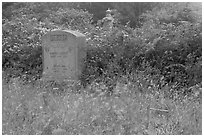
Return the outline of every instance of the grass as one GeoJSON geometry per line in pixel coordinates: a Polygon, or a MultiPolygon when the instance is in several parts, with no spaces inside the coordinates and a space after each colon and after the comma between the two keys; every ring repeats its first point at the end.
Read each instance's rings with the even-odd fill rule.
{"type": "MultiPolygon", "coordinates": [[[[175,101],[164,96],[169,89],[166,87],[160,90],[153,88],[148,89],[144,86],[139,88],[136,84],[130,82],[126,84],[122,83],[117,83],[113,96],[106,96],[107,87],[101,83],[100,84],[94,83],[90,86],[77,92],[73,87],[65,85],[52,85],[49,83],[38,81],[33,85],[29,84],[24,85],[21,80],[16,78],[7,83],[3,79],[2,88],[2,133],[10,135],[37,135],[42,134],[47,135],[52,134],[58,130],[65,133],[58,133],[56,134],[83,135],[156,135],[185,135],[194,134],[192,135],[202,134],[202,111],[201,94],[197,95],[193,95],[186,97],[178,97],[175,101]]],[[[200,93],[201,93],[201,89],[195,89],[200,93]]]]}

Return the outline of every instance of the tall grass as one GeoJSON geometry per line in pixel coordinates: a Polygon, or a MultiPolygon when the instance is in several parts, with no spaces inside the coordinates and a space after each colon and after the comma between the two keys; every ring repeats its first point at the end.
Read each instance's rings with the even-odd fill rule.
{"type": "MultiPolygon", "coordinates": [[[[167,87],[159,90],[155,87],[149,88],[145,88],[145,85],[138,87],[137,84],[129,82],[128,83],[120,82],[117,83],[113,93],[110,97],[106,93],[108,89],[103,83],[94,83],[85,89],[81,89],[78,91],[70,86],[59,86],[44,82],[38,81],[33,85],[25,84],[18,78],[12,80],[8,83],[3,80],[2,89],[3,100],[2,103],[2,130],[3,134],[14,135],[12,134],[19,135],[54,134],[55,130],[63,129],[58,132],[65,132],[62,134],[77,135],[75,134],[88,135],[131,135],[148,134],[152,135],[157,134],[171,135],[202,134],[202,107],[198,95],[194,96],[184,97],[181,99],[173,100],[165,96],[165,92],[170,89],[167,87]]],[[[202,92],[198,88],[197,91],[202,92]]]]}

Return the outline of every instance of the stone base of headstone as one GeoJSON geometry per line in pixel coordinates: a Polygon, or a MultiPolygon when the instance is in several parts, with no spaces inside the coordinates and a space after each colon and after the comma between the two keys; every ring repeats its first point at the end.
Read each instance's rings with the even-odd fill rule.
{"type": "Polygon", "coordinates": [[[72,80],[60,79],[62,80],[56,79],[56,80],[41,78],[40,81],[40,85],[44,87],[45,88],[49,88],[56,89],[67,92],[79,93],[82,89],[83,91],[83,86],[82,86],[80,81],[72,80]]]}

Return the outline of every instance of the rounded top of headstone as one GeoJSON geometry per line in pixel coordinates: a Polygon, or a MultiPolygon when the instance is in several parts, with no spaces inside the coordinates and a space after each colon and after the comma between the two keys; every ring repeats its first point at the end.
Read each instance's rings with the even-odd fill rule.
{"type": "Polygon", "coordinates": [[[56,32],[57,33],[68,33],[76,37],[85,37],[85,35],[77,31],[69,30],[65,30],[56,29],[52,30],[45,34],[46,35],[48,35],[56,32]]]}

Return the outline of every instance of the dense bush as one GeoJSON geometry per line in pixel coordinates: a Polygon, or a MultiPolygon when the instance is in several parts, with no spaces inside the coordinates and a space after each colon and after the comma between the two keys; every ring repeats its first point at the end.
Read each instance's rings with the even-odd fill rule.
{"type": "Polygon", "coordinates": [[[20,76],[25,73],[29,74],[29,73],[33,76],[39,77],[35,74],[39,74],[40,68],[42,64],[42,58],[41,60],[42,53],[41,44],[40,46],[41,36],[45,33],[36,27],[38,27],[38,24],[34,17],[32,20],[27,18],[28,17],[24,16],[20,18],[16,18],[15,20],[8,21],[10,20],[5,20],[5,21],[3,25],[3,42],[2,53],[3,51],[2,58],[2,67],[5,72],[9,67],[17,71],[13,74],[11,70],[9,73],[15,76],[20,76]]]}
{"type": "Polygon", "coordinates": [[[182,84],[186,83],[189,87],[202,81],[197,77],[201,77],[201,65],[196,64],[201,61],[202,55],[202,32],[200,20],[199,18],[194,18],[197,17],[193,13],[193,9],[190,8],[190,6],[175,4],[168,4],[161,9],[154,12],[143,14],[141,17],[144,21],[142,29],[146,31],[149,31],[149,33],[145,33],[144,38],[148,40],[148,45],[150,45],[152,49],[146,52],[147,58],[151,65],[159,68],[168,80],[168,82],[172,82],[182,84]],[[194,68],[190,69],[189,66],[194,66],[196,65],[199,71],[196,75],[192,74],[194,68]]]}
{"type": "Polygon", "coordinates": [[[175,3],[161,4],[153,8],[151,12],[146,12],[140,16],[140,27],[136,28],[131,28],[128,24],[124,25],[121,21],[123,15],[114,9],[112,15],[114,19],[113,27],[109,30],[99,23],[103,20],[98,20],[98,24],[93,24],[92,15],[86,11],[75,9],[66,8],[59,3],[55,9],[52,4],[39,3],[25,4],[14,4],[14,9],[9,17],[3,16],[3,57],[2,66],[4,71],[9,71],[10,76],[26,76],[27,79],[35,79],[40,77],[42,72],[42,61],[41,38],[46,32],[56,28],[78,30],[86,35],[88,48],[87,57],[85,61],[85,66],[81,80],[85,85],[97,79],[104,81],[112,81],[110,85],[116,82],[120,76],[130,74],[136,71],[144,71],[148,70],[149,75],[154,75],[161,78],[163,77],[168,84],[172,83],[178,87],[192,86],[201,82],[202,77],[201,73],[202,69],[201,61],[202,55],[201,51],[202,47],[202,28],[200,16],[189,4],[175,3]]]}
{"type": "MultiPolygon", "coordinates": [[[[127,26],[120,25],[120,22],[116,22],[113,28],[107,31],[99,27],[91,38],[92,42],[89,44],[96,47],[88,52],[88,64],[90,72],[89,74],[93,76],[93,79],[102,75],[104,72],[109,71],[107,74],[117,76],[132,72],[136,70],[143,70],[147,68],[146,64],[160,72],[160,77],[164,76],[167,84],[176,84],[178,88],[183,87],[189,87],[201,82],[202,75],[200,62],[202,57],[202,41],[201,24],[199,20],[193,19],[192,13],[189,7],[175,5],[173,4],[173,8],[177,8],[178,12],[173,18],[166,18],[172,16],[169,12],[172,8],[168,5],[164,6],[165,8],[144,14],[140,17],[143,19],[141,28],[133,29],[127,26]],[[197,68],[196,74],[195,72],[194,68],[197,68]]],[[[155,72],[150,72],[148,73],[152,74],[155,72]]]]}
{"type": "Polygon", "coordinates": [[[44,5],[39,6],[37,2],[36,4],[32,5],[28,5],[22,8],[18,8],[12,12],[17,14],[9,19],[3,19],[3,41],[2,46],[3,44],[2,51],[3,52],[2,59],[2,65],[3,71],[9,73],[8,77],[17,77],[19,76],[24,78],[29,81],[34,80],[41,77],[42,73],[42,54],[41,37],[47,32],[53,29],[61,28],[63,29],[68,28],[76,30],[81,30],[86,31],[86,26],[88,27],[91,21],[91,15],[86,12],[74,10],[64,10],[60,9],[54,13],[50,10],[47,11],[41,7],[44,5]],[[36,9],[41,9],[41,13],[36,9]],[[69,19],[72,22],[68,22],[69,19]]]}

